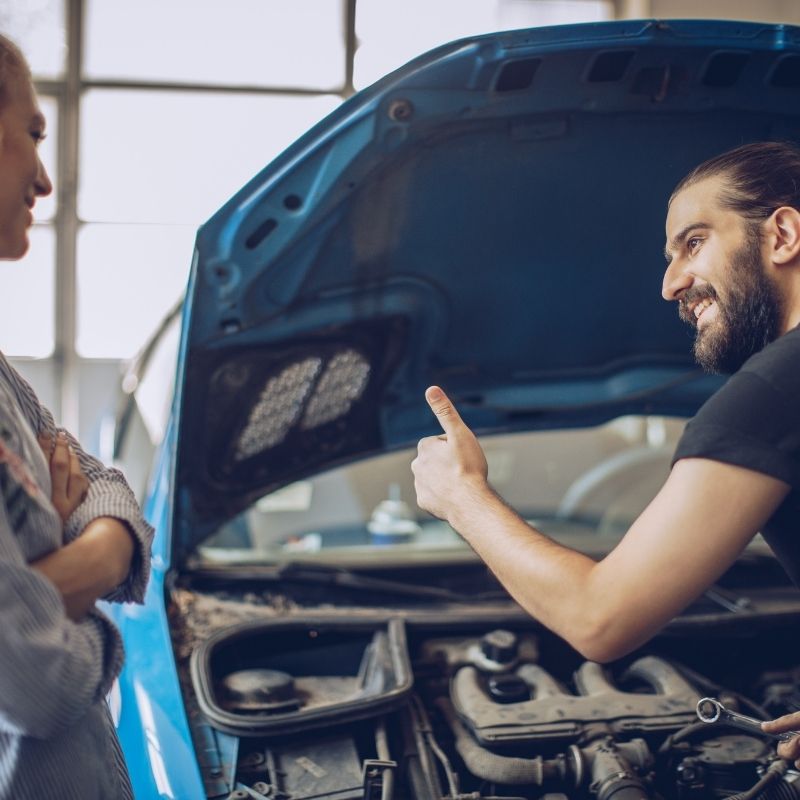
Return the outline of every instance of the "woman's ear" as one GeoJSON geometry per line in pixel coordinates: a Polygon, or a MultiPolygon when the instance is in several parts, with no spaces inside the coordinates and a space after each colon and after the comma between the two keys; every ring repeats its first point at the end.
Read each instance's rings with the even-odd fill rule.
{"type": "Polygon", "coordinates": [[[800,260],[800,211],[790,206],[782,206],[774,211],[765,224],[766,239],[769,244],[768,256],[775,265],[783,265],[800,260]]]}

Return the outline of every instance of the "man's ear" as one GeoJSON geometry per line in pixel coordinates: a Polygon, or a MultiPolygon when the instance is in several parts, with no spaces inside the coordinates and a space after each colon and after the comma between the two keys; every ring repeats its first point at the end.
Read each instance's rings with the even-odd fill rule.
{"type": "Polygon", "coordinates": [[[787,264],[795,261],[800,262],[800,211],[790,206],[782,206],[774,211],[765,224],[766,240],[769,246],[768,257],[777,265],[787,264]]]}

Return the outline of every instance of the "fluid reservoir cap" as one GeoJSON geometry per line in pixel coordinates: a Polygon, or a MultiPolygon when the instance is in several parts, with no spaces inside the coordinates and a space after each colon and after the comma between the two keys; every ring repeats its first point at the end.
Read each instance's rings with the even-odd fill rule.
{"type": "Polygon", "coordinates": [[[273,713],[299,707],[299,701],[295,693],[294,681],[291,675],[281,671],[271,669],[258,668],[237,671],[229,674],[222,679],[220,688],[222,705],[230,710],[273,713]]]}
{"type": "Polygon", "coordinates": [[[493,700],[499,703],[504,704],[523,702],[529,700],[531,695],[529,687],[525,681],[517,675],[508,673],[497,675],[492,675],[488,680],[488,685],[489,693],[493,700]]]}
{"type": "Polygon", "coordinates": [[[496,629],[484,635],[481,641],[481,651],[485,657],[489,660],[499,664],[510,664],[517,658],[518,652],[518,639],[515,633],[502,629],[496,629]]]}

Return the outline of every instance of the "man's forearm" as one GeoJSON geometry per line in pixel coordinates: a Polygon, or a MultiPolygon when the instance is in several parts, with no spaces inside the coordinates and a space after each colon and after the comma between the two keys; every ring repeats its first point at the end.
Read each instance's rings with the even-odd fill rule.
{"type": "Polygon", "coordinates": [[[67,545],[32,563],[32,567],[47,577],[61,593],[67,614],[73,620],[80,620],[97,600],[119,585],[128,574],[134,551],[133,538],[126,525],[115,518],[103,517],[91,522],[80,536],[67,545]]]}
{"type": "Polygon", "coordinates": [[[598,564],[587,556],[559,544],[529,525],[486,485],[463,485],[448,521],[468,542],[519,604],[540,622],[566,639],[588,657],[603,660],[614,653],[601,652],[596,642],[598,631],[604,627],[607,613],[602,597],[593,592],[593,574],[598,564]]]}

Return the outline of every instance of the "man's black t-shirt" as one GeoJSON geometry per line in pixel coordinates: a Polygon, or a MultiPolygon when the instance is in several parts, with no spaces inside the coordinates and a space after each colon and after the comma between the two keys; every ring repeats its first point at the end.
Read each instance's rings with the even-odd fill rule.
{"type": "Polygon", "coordinates": [[[689,457],[707,458],[747,468],[782,480],[792,487],[789,494],[764,527],[762,534],[796,585],[800,586],[800,326],[783,335],[753,356],[702,407],[688,424],[677,446],[673,461],[689,457]]]}

